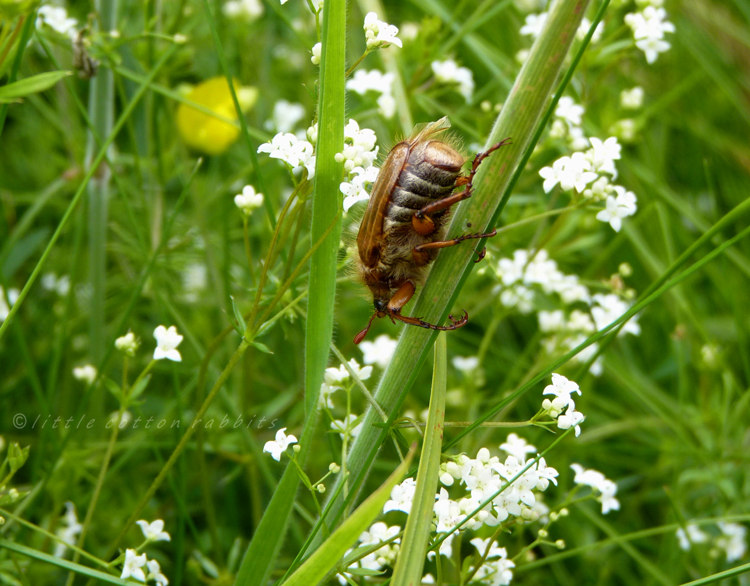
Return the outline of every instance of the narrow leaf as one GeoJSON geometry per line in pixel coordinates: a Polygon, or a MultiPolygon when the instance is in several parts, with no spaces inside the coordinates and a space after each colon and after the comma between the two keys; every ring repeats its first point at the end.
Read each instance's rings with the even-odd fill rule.
{"type": "Polygon", "coordinates": [[[54,72],[41,73],[4,86],[0,87],[0,103],[5,103],[18,101],[22,98],[32,94],[41,92],[48,89],[65,77],[73,73],[70,71],[52,71],[54,72]]]}
{"type": "Polygon", "coordinates": [[[416,450],[414,445],[405,459],[380,488],[379,488],[354,511],[346,520],[302,565],[283,585],[288,586],[311,586],[319,583],[339,562],[345,553],[362,533],[368,528],[381,512],[394,486],[399,483],[406,473],[416,450]]]}
{"type": "Polygon", "coordinates": [[[407,520],[404,537],[401,545],[392,580],[393,586],[403,586],[420,583],[422,575],[431,527],[440,467],[447,382],[447,351],[446,334],[441,332],[436,340],[432,387],[428,418],[417,476],[416,488],[411,510],[407,520]]]}

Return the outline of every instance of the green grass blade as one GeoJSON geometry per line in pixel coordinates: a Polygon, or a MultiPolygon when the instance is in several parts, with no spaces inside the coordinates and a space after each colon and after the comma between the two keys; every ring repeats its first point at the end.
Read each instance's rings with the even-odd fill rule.
{"type": "MultiPolygon", "coordinates": [[[[346,0],[330,0],[326,3],[322,33],[322,48],[315,183],[312,210],[311,242],[317,242],[335,221],[335,226],[311,257],[305,352],[305,406],[306,420],[300,440],[301,450],[296,457],[304,465],[315,428],[318,396],[329,354],[333,330],[333,313],[336,288],[336,261],[341,235],[340,211],[343,197],[339,189],[343,169],[342,164],[335,162],[334,157],[343,148],[346,20],[346,0]]],[[[237,586],[261,585],[266,583],[283,540],[299,482],[298,472],[293,465],[288,465],[246,552],[236,580],[237,586]]]]}
{"type": "Polygon", "coordinates": [[[363,531],[367,530],[371,524],[380,514],[394,486],[400,482],[406,473],[415,453],[414,446],[404,460],[382,485],[365,500],[346,520],[302,565],[283,585],[290,586],[311,586],[319,583],[337,564],[363,531]]]}
{"type": "Polygon", "coordinates": [[[417,477],[416,488],[411,510],[407,520],[404,537],[401,545],[392,580],[393,586],[404,586],[421,582],[431,527],[440,466],[445,410],[445,398],[447,386],[447,350],[446,333],[440,333],[435,344],[435,359],[429,412],[417,477]]]}

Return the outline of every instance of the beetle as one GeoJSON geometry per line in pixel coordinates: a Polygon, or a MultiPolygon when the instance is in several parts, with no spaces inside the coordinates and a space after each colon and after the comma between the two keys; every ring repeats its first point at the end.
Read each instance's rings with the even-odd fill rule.
{"type": "MultiPolygon", "coordinates": [[[[467,234],[448,240],[444,240],[449,218],[450,207],[472,195],[472,181],[481,162],[494,151],[511,141],[505,140],[476,155],[468,176],[461,175],[461,169],[465,160],[445,132],[451,123],[444,117],[421,128],[417,127],[412,135],[392,148],[377,176],[357,237],[357,262],[359,276],[372,293],[375,311],[367,325],[353,340],[358,345],[365,337],[374,319],[388,316],[394,324],[396,320],[410,325],[442,331],[459,329],[469,321],[467,312],[457,319],[450,315],[451,325],[443,326],[428,323],[419,318],[402,316],[401,311],[423,281],[429,265],[437,256],[439,249],[456,245],[466,240],[492,237],[497,232],[467,234]],[[464,186],[462,191],[453,194],[454,188],[464,186]]],[[[479,260],[485,255],[482,250],[479,260]]]]}

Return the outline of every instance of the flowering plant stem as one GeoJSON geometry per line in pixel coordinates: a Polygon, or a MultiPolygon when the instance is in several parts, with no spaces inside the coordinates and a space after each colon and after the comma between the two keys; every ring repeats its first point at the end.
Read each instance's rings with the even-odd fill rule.
{"type": "MultiPolygon", "coordinates": [[[[468,221],[479,231],[488,226],[509,185],[512,172],[521,161],[527,149],[534,148],[531,139],[548,105],[549,97],[587,5],[588,0],[559,0],[550,13],[544,29],[534,45],[491,132],[488,145],[511,136],[513,144],[497,151],[481,166],[474,183],[476,187],[473,197],[458,208],[449,237],[462,233],[468,221]]],[[[424,361],[428,350],[436,336],[436,332],[415,328],[405,328],[399,344],[375,394],[375,399],[390,416],[389,423],[393,422],[424,361]]],[[[458,293],[465,274],[471,270],[473,251],[472,246],[457,246],[443,250],[434,265],[412,313],[431,323],[442,323],[458,293]]],[[[374,410],[368,408],[362,429],[352,446],[348,460],[353,479],[352,496],[356,494],[371,466],[378,450],[387,436],[388,430],[375,427],[377,415],[374,410]]],[[[343,501],[334,505],[334,521],[339,518],[344,506],[343,501]]]]}

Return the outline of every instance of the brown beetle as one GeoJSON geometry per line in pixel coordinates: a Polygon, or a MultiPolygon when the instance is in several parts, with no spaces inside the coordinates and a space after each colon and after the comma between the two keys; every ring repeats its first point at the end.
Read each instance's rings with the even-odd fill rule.
{"type": "Polygon", "coordinates": [[[468,177],[460,174],[465,159],[443,134],[450,124],[446,117],[415,130],[412,136],[396,145],[389,153],[373,186],[368,206],[360,226],[357,240],[360,277],[372,292],[375,310],[366,327],[353,339],[357,345],[364,339],[374,318],[388,316],[394,324],[396,319],[407,324],[437,330],[454,330],[468,323],[468,313],[458,319],[450,315],[451,326],[441,326],[428,323],[419,318],[402,316],[400,312],[424,279],[428,265],[435,259],[440,248],[456,245],[465,240],[495,236],[496,232],[468,234],[449,240],[444,240],[451,206],[471,196],[473,179],[479,165],[491,152],[508,143],[510,138],[494,145],[485,152],[477,154],[468,177]],[[452,194],[456,186],[466,186],[462,192],[452,194]]]}

